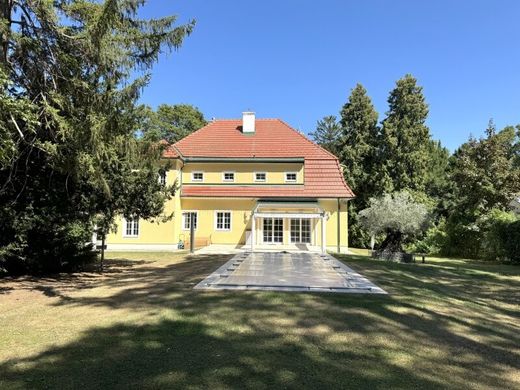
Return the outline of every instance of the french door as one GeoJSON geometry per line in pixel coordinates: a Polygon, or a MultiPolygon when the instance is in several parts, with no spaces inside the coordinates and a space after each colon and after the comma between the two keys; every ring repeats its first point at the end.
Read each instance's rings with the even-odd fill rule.
{"type": "Polygon", "coordinates": [[[297,218],[299,219],[291,219],[290,228],[290,243],[306,243],[311,244],[311,219],[303,219],[297,218]]]}
{"type": "Polygon", "coordinates": [[[283,218],[263,218],[263,243],[283,243],[283,218]]]}

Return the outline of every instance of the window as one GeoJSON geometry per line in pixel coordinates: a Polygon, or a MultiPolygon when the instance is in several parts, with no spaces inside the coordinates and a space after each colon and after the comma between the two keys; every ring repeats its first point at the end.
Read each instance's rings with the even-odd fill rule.
{"type": "Polygon", "coordinates": [[[223,175],[223,181],[228,182],[234,182],[235,177],[235,173],[233,172],[224,172],[223,175]]]}
{"type": "Polygon", "coordinates": [[[159,183],[163,186],[167,185],[166,184],[167,172],[164,170],[160,170],[159,173],[159,183]]]}
{"type": "Polygon", "coordinates": [[[124,220],[125,229],[124,234],[125,237],[138,237],[139,235],[139,218],[132,218],[124,220]]]}
{"type": "Polygon", "coordinates": [[[231,229],[231,212],[227,211],[216,211],[215,214],[215,229],[218,230],[230,231],[231,229]]]}
{"type": "Polygon", "coordinates": [[[192,181],[197,182],[202,182],[204,177],[203,172],[192,172],[192,181]]]}
{"type": "Polygon", "coordinates": [[[286,172],[285,175],[285,181],[288,182],[296,182],[297,180],[297,173],[295,172],[286,172]]]}
{"type": "Polygon", "coordinates": [[[182,222],[183,230],[191,230],[191,218],[193,218],[194,227],[195,231],[197,228],[197,212],[191,211],[186,211],[182,213],[182,222]]]}
{"type": "Polygon", "coordinates": [[[311,223],[310,219],[291,219],[290,230],[290,239],[291,243],[311,243],[311,223]]]}
{"type": "Polygon", "coordinates": [[[254,178],[255,182],[266,182],[266,172],[257,172],[254,174],[254,178]]]}

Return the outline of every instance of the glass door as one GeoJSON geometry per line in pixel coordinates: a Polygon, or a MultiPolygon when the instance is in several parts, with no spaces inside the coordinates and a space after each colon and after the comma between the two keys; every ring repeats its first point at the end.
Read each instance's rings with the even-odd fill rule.
{"type": "Polygon", "coordinates": [[[263,243],[283,243],[283,218],[263,218],[263,243]]]}
{"type": "Polygon", "coordinates": [[[291,243],[304,243],[311,244],[311,219],[291,219],[290,228],[290,235],[291,243]]]}

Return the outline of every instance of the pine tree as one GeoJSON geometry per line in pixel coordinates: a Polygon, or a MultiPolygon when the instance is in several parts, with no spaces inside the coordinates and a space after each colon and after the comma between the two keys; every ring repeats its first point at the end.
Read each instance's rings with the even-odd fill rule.
{"type": "Polygon", "coordinates": [[[385,189],[378,182],[379,159],[378,152],[380,148],[380,130],[377,124],[378,120],[378,115],[365,89],[361,84],[357,84],[351,93],[347,102],[342,108],[340,121],[342,132],[339,143],[340,153],[340,161],[345,167],[344,171],[345,179],[356,195],[356,199],[349,202],[349,233],[351,245],[365,247],[368,243],[369,238],[360,225],[358,219],[358,210],[362,210],[367,207],[369,198],[383,193],[385,189]]]}
{"type": "Polygon", "coordinates": [[[317,122],[316,130],[310,133],[310,135],[316,143],[336,156],[337,156],[340,151],[339,146],[339,140],[341,133],[341,126],[338,124],[336,116],[331,115],[325,117],[317,122]]]}
{"type": "Polygon", "coordinates": [[[390,94],[388,99],[389,109],[382,123],[382,135],[381,152],[383,164],[382,171],[383,181],[393,191],[410,190],[424,193],[428,176],[429,144],[431,140],[429,130],[425,123],[428,113],[428,108],[422,91],[422,87],[418,86],[415,78],[409,74],[397,81],[395,89],[390,94]]]}

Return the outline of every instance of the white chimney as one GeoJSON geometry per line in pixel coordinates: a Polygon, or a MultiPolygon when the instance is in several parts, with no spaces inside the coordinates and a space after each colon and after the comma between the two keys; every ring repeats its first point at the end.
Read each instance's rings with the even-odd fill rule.
{"type": "Polygon", "coordinates": [[[255,113],[253,112],[243,112],[243,117],[242,132],[245,134],[253,134],[255,131],[255,113]]]}

